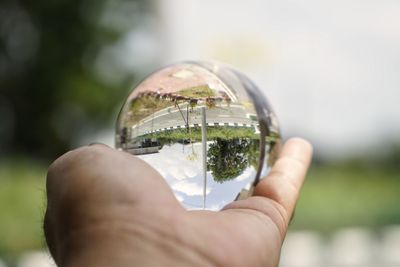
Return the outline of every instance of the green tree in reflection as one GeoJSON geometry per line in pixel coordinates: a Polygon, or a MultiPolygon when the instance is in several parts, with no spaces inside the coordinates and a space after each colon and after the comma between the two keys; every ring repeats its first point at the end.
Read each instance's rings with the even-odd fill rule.
{"type": "Polygon", "coordinates": [[[246,150],[246,154],[248,162],[248,165],[254,167],[252,168],[257,169],[258,167],[260,156],[260,140],[256,139],[254,139],[249,142],[248,149],[246,150]]]}
{"type": "Polygon", "coordinates": [[[213,177],[216,182],[222,183],[233,179],[240,175],[245,169],[249,163],[248,156],[251,147],[251,143],[249,139],[242,138],[226,139],[217,138],[214,143],[210,144],[207,153],[207,169],[212,172],[213,177]]]}

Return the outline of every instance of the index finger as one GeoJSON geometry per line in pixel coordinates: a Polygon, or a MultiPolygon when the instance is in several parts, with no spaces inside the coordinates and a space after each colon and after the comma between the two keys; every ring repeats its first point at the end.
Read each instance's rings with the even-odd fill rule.
{"type": "Polygon", "coordinates": [[[300,191],[302,185],[311,161],[312,151],[312,147],[310,143],[300,138],[292,138],[286,142],[277,161],[266,178],[261,180],[254,190],[254,196],[262,196],[273,200],[282,206],[286,211],[288,218],[290,218],[294,210],[300,191]]]}

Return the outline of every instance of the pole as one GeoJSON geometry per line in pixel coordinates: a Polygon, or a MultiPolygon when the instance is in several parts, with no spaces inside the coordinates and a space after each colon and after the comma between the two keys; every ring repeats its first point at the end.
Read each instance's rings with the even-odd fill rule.
{"type": "Polygon", "coordinates": [[[207,143],[206,120],[206,111],[205,107],[202,107],[201,109],[202,121],[201,127],[202,131],[202,145],[203,165],[203,178],[204,182],[203,187],[203,209],[205,209],[206,205],[206,199],[207,179],[207,143]]]}
{"type": "MultiPolygon", "coordinates": [[[[190,134],[189,121],[189,116],[188,109],[187,107],[187,112],[186,123],[186,127],[189,140],[189,144],[192,144],[192,143],[193,139],[192,141],[190,134]]],[[[192,146],[192,154],[193,152],[193,145],[192,146]]]]}

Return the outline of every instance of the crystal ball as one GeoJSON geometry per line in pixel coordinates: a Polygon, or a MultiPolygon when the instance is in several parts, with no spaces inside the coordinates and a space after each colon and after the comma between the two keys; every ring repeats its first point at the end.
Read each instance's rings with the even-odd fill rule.
{"type": "Polygon", "coordinates": [[[157,170],[170,186],[178,201],[188,210],[200,209],[219,210],[232,201],[246,198],[251,195],[254,187],[268,172],[277,157],[280,140],[280,132],[276,116],[267,100],[258,88],[246,75],[224,64],[197,61],[173,64],[158,70],[151,74],[136,86],[128,96],[118,116],[116,131],[116,147],[140,158],[157,170]]]}

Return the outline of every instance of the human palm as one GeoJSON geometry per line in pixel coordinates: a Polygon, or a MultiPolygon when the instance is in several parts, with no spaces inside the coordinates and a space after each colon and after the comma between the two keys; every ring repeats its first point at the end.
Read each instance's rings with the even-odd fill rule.
{"type": "Polygon", "coordinates": [[[88,146],[69,152],[58,159],[50,166],[47,181],[48,204],[45,219],[45,231],[47,243],[58,266],[277,266],[282,244],[311,156],[311,146],[302,139],[291,139],[286,143],[279,158],[269,175],[257,185],[253,197],[231,203],[220,212],[204,211],[186,211],[175,198],[170,188],[159,174],[142,160],[129,154],[115,150],[103,145],[88,146]]]}

